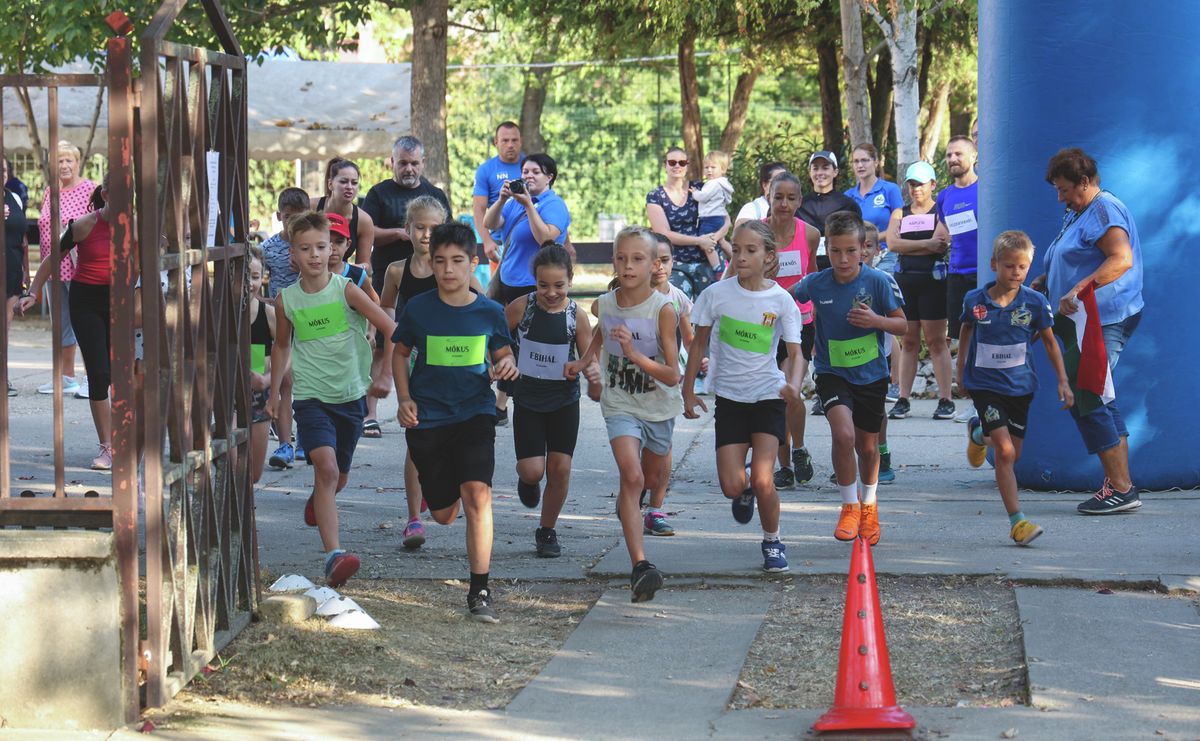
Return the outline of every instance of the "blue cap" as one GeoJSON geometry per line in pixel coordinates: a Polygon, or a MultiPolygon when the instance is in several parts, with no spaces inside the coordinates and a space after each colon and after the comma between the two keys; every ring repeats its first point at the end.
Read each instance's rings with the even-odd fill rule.
{"type": "Polygon", "coordinates": [[[918,161],[913,163],[907,168],[905,176],[905,181],[913,181],[921,183],[926,183],[936,180],[936,173],[933,167],[929,163],[922,161],[918,161]]]}

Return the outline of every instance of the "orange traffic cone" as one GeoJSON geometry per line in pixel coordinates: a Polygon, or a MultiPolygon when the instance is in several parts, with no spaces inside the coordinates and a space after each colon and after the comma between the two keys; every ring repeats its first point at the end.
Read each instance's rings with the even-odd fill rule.
{"type": "Polygon", "coordinates": [[[813,727],[817,732],[910,729],[916,726],[916,720],[896,704],[872,557],[868,543],[861,538],[854,542],[846,599],[839,659],[839,670],[834,703],[830,710],[820,717],[813,727]]]}

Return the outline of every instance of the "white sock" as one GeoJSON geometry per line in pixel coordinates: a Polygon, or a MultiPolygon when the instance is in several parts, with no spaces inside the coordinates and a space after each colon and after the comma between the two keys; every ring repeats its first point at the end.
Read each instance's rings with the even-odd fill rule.
{"type": "Polygon", "coordinates": [[[878,482],[870,484],[862,484],[863,492],[862,503],[865,505],[872,505],[876,503],[876,497],[878,482]]]}
{"type": "Polygon", "coordinates": [[[856,484],[844,485],[838,485],[843,504],[857,504],[859,501],[856,484]]]}
{"type": "Polygon", "coordinates": [[[779,531],[770,532],[763,530],[763,540],[766,542],[780,542],[779,531]]]}

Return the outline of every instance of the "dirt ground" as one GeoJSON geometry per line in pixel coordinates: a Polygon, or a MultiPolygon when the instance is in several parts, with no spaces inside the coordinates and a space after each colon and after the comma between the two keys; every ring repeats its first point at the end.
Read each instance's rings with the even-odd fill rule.
{"type": "MultiPolygon", "coordinates": [[[[984,577],[880,577],[878,584],[891,665],[898,701],[903,705],[934,706],[1007,706],[1027,702],[1027,676],[1022,636],[1014,592],[1008,583],[984,577]]],[[[801,577],[782,587],[751,648],[731,703],[731,708],[826,708],[833,702],[846,586],[845,577],[801,577]]]]}

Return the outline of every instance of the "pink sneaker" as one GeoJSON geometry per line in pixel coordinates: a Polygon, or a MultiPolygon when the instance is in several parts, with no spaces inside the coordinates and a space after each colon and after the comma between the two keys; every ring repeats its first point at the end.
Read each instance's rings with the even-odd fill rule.
{"type": "Polygon", "coordinates": [[[425,529],[422,522],[419,518],[414,518],[408,522],[403,532],[403,537],[402,544],[407,549],[414,550],[420,547],[426,541],[425,529]]]}
{"type": "Polygon", "coordinates": [[[100,452],[98,456],[92,460],[91,467],[93,470],[112,471],[113,461],[112,455],[113,451],[112,446],[107,444],[99,444],[100,452]]]}

